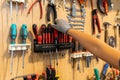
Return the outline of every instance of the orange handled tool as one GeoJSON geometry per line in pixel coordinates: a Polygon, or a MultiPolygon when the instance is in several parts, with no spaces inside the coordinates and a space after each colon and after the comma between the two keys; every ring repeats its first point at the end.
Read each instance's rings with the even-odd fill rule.
{"type": "Polygon", "coordinates": [[[35,1],[30,7],[27,13],[28,14],[30,14],[30,12],[34,5],[38,2],[39,2],[40,10],[40,20],[42,17],[43,13],[41,0],[35,0],[35,1]]]}

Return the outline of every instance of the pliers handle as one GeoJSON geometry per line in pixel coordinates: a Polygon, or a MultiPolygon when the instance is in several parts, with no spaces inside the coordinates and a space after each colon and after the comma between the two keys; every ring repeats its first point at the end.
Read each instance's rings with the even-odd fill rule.
{"type": "Polygon", "coordinates": [[[28,14],[30,14],[30,12],[34,5],[38,2],[39,2],[40,10],[40,20],[42,17],[43,13],[41,0],[35,0],[34,2],[30,7],[27,13],[28,14]]]}
{"type": "Polygon", "coordinates": [[[57,15],[56,6],[53,4],[48,4],[47,15],[47,21],[50,21],[50,14],[52,10],[53,14],[54,18],[53,17],[54,21],[57,17],[57,15]]]}
{"type": "Polygon", "coordinates": [[[98,30],[99,34],[100,32],[101,34],[100,23],[97,13],[98,12],[97,9],[94,9],[92,12],[92,24],[93,30],[93,34],[95,34],[95,26],[97,26],[98,30]]]}

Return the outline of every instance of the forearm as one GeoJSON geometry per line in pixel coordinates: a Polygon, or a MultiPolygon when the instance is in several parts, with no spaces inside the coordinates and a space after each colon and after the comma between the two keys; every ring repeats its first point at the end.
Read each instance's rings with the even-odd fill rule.
{"type": "Polygon", "coordinates": [[[78,41],[82,46],[94,54],[94,55],[99,57],[104,60],[110,64],[114,67],[118,68],[119,64],[118,65],[120,57],[120,52],[115,49],[114,49],[98,39],[93,37],[92,36],[87,34],[73,29],[69,29],[67,32],[67,34],[71,35],[74,39],[78,41]]]}

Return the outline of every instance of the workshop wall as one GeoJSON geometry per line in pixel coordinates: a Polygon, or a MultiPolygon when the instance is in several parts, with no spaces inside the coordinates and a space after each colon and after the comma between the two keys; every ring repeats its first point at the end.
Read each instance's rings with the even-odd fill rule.
{"type": "MultiPolygon", "coordinates": [[[[40,14],[39,13],[39,4],[37,3],[33,8],[30,14],[27,17],[27,13],[28,9],[34,1],[35,0],[28,0],[27,7],[27,8],[22,11],[24,12],[21,12],[21,8],[19,7],[18,15],[16,15],[16,10],[14,5],[13,9],[12,20],[10,14],[9,6],[7,5],[5,0],[0,0],[0,42],[0,47],[1,45],[0,52],[0,80],[9,80],[14,77],[24,75],[36,73],[38,73],[40,76],[44,70],[45,71],[46,66],[49,65],[50,60],[49,57],[50,57],[49,55],[45,55],[33,52],[33,42],[34,36],[32,30],[32,24],[37,24],[39,28],[41,25],[42,24],[48,24],[46,21],[46,11],[47,1],[45,6],[44,4],[43,6],[43,18],[41,19],[39,19],[40,14]],[[13,62],[13,67],[12,74],[10,74],[10,55],[8,51],[8,49],[10,42],[10,27],[12,23],[15,23],[17,26],[17,34],[16,43],[20,43],[21,42],[20,37],[20,29],[22,25],[22,24],[26,24],[29,32],[27,42],[29,44],[31,44],[31,49],[27,49],[29,50],[26,52],[24,60],[25,60],[24,64],[24,69],[22,69],[22,51],[16,51],[14,55],[13,62]]],[[[92,77],[94,74],[93,68],[98,68],[99,72],[101,72],[103,65],[105,62],[101,60],[97,63],[95,59],[93,59],[91,64],[89,68],[84,67],[84,71],[83,73],[83,68],[82,61],[80,61],[81,69],[81,74],[77,69],[77,60],[75,60],[75,66],[73,70],[72,65],[72,63],[69,56],[70,52],[68,51],[66,51],[66,55],[64,57],[60,56],[59,57],[59,63],[57,67],[56,64],[56,54],[52,55],[52,66],[56,69],[57,73],[60,77],[60,80],[85,80],[89,77],[92,77]]],[[[118,9],[119,11],[120,9],[120,0],[112,0],[113,4],[114,5],[113,10],[110,11],[107,16],[102,14],[99,11],[98,14],[100,21],[100,23],[102,30],[104,29],[103,24],[103,22],[107,22],[111,23],[111,25],[109,29],[109,35],[113,35],[114,37],[114,32],[113,27],[116,22],[115,21],[115,17],[118,9]]],[[[84,32],[89,34],[92,35],[91,22],[91,9],[90,0],[88,0],[86,10],[86,19],[85,23],[84,32]]],[[[64,7],[65,6],[58,7],[59,3],[59,0],[58,1],[56,0],[57,10],[58,18],[62,18],[66,20],[67,20],[67,13],[64,7]]],[[[117,34],[117,48],[119,51],[119,35],[117,34]]],[[[100,40],[103,41],[104,41],[104,31],[103,31],[102,31],[100,40]]],[[[94,2],[94,8],[96,8],[96,1],[98,0],[93,0],[94,2]]],[[[67,6],[71,5],[70,1],[67,0],[67,6]]],[[[77,2],[77,8],[79,8],[79,4],[77,2]]],[[[117,32],[118,34],[118,31],[117,32]]]]}

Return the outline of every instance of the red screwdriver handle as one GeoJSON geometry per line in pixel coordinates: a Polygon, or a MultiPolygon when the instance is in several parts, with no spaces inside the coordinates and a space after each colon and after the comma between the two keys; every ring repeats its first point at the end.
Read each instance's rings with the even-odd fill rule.
{"type": "Polygon", "coordinates": [[[44,24],[41,25],[41,30],[42,40],[42,44],[45,44],[46,40],[45,29],[46,29],[46,25],[44,24]]]}

